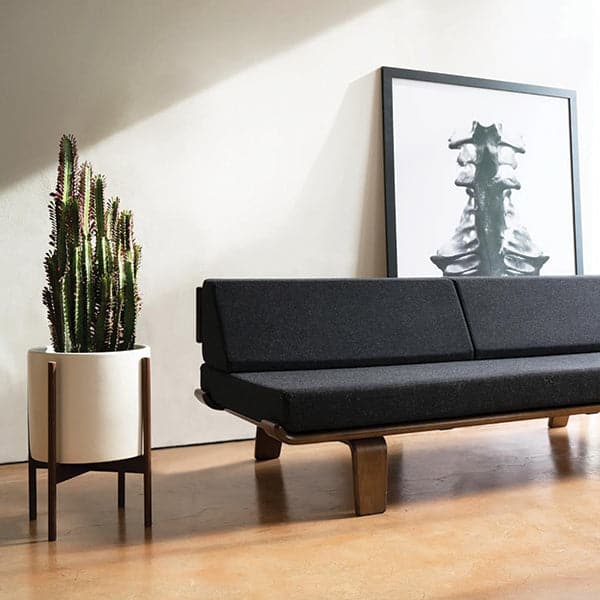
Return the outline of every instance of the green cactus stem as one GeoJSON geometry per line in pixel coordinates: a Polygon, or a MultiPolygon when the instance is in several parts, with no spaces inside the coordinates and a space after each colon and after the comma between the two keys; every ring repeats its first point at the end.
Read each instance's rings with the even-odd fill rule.
{"type": "Polygon", "coordinates": [[[53,348],[60,352],[98,352],[130,349],[134,347],[136,324],[141,305],[137,281],[138,269],[141,257],[141,247],[135,243],[133,232],[133,214],[129,211],[120,211],[118,197],[105,202],[105,177],[93,174],[92,166],[87,162],[78,167],[77,145],[74,136],[64,135],[60,143],[57,182],[49,207],[51,224],[50,248],[44,260],[47,282],[42,295],[47,311],[53,348]]]}

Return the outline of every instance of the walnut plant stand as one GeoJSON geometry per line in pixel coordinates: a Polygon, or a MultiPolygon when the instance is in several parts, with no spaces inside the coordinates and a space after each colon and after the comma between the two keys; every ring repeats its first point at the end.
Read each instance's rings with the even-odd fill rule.
{"type": "Polygon", "coordinates": [[[56,385],[57,363],[53,361],[48,362],[48,462],[43,462],[33,459],[30,451],[28,460],[29,476],[29,517],[31,521],[37,520],[37,469],[48,469],[48,541],[55,541],[57,537],[56,519],[57,511],[57,485],[62,482],[91,471],[117,473],[118,490],[117,501],[119,509],[125,508],[125,473],[143,474],[144,492],[144,527],[152,527],[151,468],[151,371],[150,358],[146,357],[142,359],[142,408],[143,455],[113,461],[70,464],[57,462],[57,416],[56,385]]]}

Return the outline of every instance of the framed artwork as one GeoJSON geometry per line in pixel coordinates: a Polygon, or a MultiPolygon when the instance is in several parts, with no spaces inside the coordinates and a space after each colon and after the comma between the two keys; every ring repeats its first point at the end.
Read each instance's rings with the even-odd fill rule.
{"type": "Polygon", "coordinates": [[[382,82],[387,261],[388,276],[474,276],[570,275],[582,273],[581,234],[577,156],[576,97],[575,91],[451,75],[382,67],[382,82]]]}

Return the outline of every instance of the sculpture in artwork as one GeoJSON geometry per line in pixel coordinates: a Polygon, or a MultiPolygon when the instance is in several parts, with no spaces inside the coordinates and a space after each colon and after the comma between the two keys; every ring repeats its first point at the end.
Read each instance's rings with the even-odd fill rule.
{"type": "Polygon", "coordinates": [[[515,175],[517,153],[524,153],[525,149],[521,140],[512,140],[503,134],[502,123],[484,126],[475,120],[468,135],[450,137],[449,148],[459,150],[457,161],[461,168],[454,185],[466,188],[468,199],[459,224],[450,240],[438,250],[431,260],[446,276],[506,276],[539,275],[540,270],[549,258],[533,242],[526,228],[519,222],[512,197],[512,191],[520,189],[521,185],[515,175]]]}

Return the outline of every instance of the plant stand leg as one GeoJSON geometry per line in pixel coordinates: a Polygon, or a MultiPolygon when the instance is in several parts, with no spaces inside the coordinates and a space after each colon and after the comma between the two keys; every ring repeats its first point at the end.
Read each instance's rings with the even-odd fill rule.
{"type": "Polygon", "coordinates": [[[118,474],[118,508],[125,508],[125,472],[120,471],[118,474]]]}
{"type": "Polygon", "coordinates": [[[567,415],[568,416],[551,417],[549,418],[548,425],[549,428],[559,428],[564,427],[568,424],[569,416],[567,415]]]}
{"type": "Polygon", "coordinates": [[[352,440],[348,442],[351,450],[354,485],[355,512],[357,516],[383,513],[386,508],[387,482],[387,446],[383,437],[352,440]]]}
{"type": "Polygon", "coordinates": [[[48,467],[48,541],[55,541],[57,536],[56,528],[57,496],[57,472],[56,449],[56,362],[50,361],[48,364],[48,467]]]}
{"type": "Polygon", "coordinates": [[[28,463],[28,482],[29,504],[29,520],[33,521],[37,519],[37,470],[31,456],[29,456],[28,463]]]}
{"type": "Polygon", "coordinates": [[[51,360],[47,365],[47,412],[48,416],[47,431],[48,450],[46,463],[36,461],[29,455],[28,471],[29,487],[29,510],[30,520],[35,520],[37,516],[37,496],[36,473],[38,468],[47,468],[48,474],[48,541],[57,540],[57,487],[59,483],[91,471],[106,472],[117,472],[118,494],[118,508],[125,508],[125,495],[126,472],[143,474],[144,488],[144,525],[150,527],[152,522],[151,465],[151,385],[150,358],[143,358],[141,365],[142,387],[142,403],[141,410],[142,416],[143,454],[135,457],[106,462],[79,464],[71,464],[59,463],[57,459],[57,363],[51,360]]]}
{"type": "Polygon", "coordinates": [[[278,458],[280,455],[282,442],[268,435],[264,430],[257,426],[255,445],[255,453],[254,453],[256,461],[264,461],[278,458]]]}
{"type": "Polygon", "coordinates": [[[142,410],[143,432],[144,464],[144,471],[143,475],[144,487],[144,523],[145,527],[151,527],[152,523],[152,496],[151,473],[151,367],[150,358],[144,357],[142,360],[142,410]]]}

